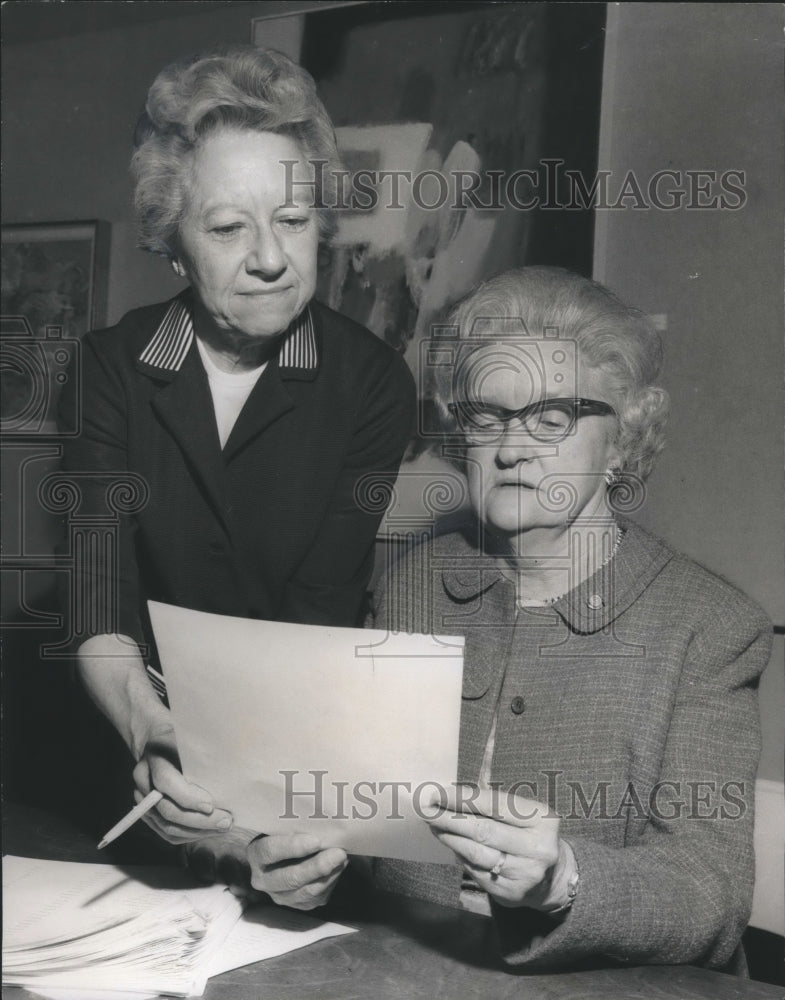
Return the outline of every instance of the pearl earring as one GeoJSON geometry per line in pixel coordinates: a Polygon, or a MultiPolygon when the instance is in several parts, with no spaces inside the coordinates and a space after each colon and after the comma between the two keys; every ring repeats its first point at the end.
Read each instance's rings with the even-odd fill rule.
{"type": "Polygon", "coordinates": [[[171,265],[174,271],[179,277],[183,277],[185,273],[183,266],[179,260],[174,257],[171,261],[171,265]]]}

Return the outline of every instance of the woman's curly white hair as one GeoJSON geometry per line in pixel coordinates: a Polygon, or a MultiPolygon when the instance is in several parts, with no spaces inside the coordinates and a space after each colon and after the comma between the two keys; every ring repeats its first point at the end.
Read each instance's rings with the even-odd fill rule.
{"type": "Polygon", "coordinates": [[[334,233],[334,197],[330,187],[340,166],[333,126],[310,75],[281,52],[249,46],[235,46],[187,57],[162,69],[149,90],[145,111],[137,124],[131,168],[135,181],[135,202],[139,244],[144,249],[171,257],[177,252],[173,243],[187,207],[188,179],[194,151],[205,136],[224,128],[276,133],[292,137],[314,169],[314,199],[323,236],[334,233]]]}
{"type": "MultiPolygon", "coordinates": [[[[602,373],[619,419],[616,443],[623,458],[620,473],[646,480],[663,445],[670,400],[666,390],[654,384],[659,375],[663,354],[661,338],[647,317],[638,310],[626,305],[604,286],[576,274],[555,267],[533,266],[507,271],[485,281],[456,305],[447,322],[457,328],[459,341],[467,352],[494,344],[498,329],[518,324],[529,338],[553,337],[575,343],[581,365],[602,373]]],[[[446,429],[455,434],[456,428],[446,405],[454,398],[455,367],[437,374],[435,390],[437,407],[446,429]]]]}

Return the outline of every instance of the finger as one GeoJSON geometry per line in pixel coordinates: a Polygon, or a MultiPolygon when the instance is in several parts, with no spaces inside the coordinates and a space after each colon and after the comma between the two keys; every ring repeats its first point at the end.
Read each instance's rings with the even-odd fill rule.
{"type": "Polygon", "coordinates": [[[346,853],[339,848],[330,848],[305,859],[291,863],[281,863],[258,870],[252,868],[252,887],[271,893],[290,893],[340,874],[348,861],[346,853]]]}
{"type": "Polygon", "coordinates": [[[476,869],[489,873],[500,861],[504,860],[504,866],[510,873],[513,862],[511,856],[493,847],[479,843],[461,836],[457,836],[447,833],[437,833],[437,839],[452,851],[462,863],[471,869],[476,869]]]}
{"type": "Polygon", "coordinates": [[[494,854],[504,853],[525,856],[531,851],[537,849],[542,836],[538,831],[517,827],[482,816],[477,816],[464,813],[443,813],[439,818],[428,821],[432,832],[440,838],[445,835],[465,840],[491,849],[494,854]]]}
{"type": "Polygon", "coordinates": [[[532,799],[495,788],[491,789],[481,789],[476,786],[458,784],[445,790],[441,803],[448,812],[471,814],[487,816],[510,825],[524,828],[538,824],[550,814],[547,805],[532,799]]]}
{"type": "Polygon", "coordinates": [[[157,812],[164,821],[199,830],[224,832],[231,829],[233,821],[232,815],[226,810],[215,808],[209,814],[199,811],[192,811],[181,808],[176,804],[165,797],[157,806],[157,812]]]}
{"type": "Polygon", "coordinates": [[[174,844],[185,844],[211,838],[220,838],[224,831],[220,829],[214,829],[201,825],[189,825],[165,820],[155,812],[151,811],[142,818],[143,822],[165,839],[174,844]]]}
{"type": "Polygon", "coordinates": [[[142,798],[154,788],[156,788],[175,802],[208,816],[213,812],[214,807],[209,794],[198,786],[188,782],[176,768],[156,758],[153,763],[149,758],[143,757],[135,766],[132,774],[135,785],[142,798]]]}
{"type": "MultiPolygon", "coordinates": [[[[218,838],[225,832],[204,823],[215,823],[214,817],[206,817],[201,814],[191,814],[188,818],[199,825],[192,825],[164,819],[158,811],[159,806],[144,815],[141,820],[163,839],[172,844],[180,845],[211,838],[218,838]]],[[[137,790],[133,795],[137,802],[141,801],[140,794],[137,790]]]]}
{"type": "Polygon", "coordinates": [[[164,823],[153,813],[148,813],[143,818],[143,822],[151,828],[161,838],[174,845],[184,845],[196,841],[204,839],[206,834],[205,830],[195,830],[171,824],[164,823]]]}
{"type": "Polygon", "coordinates": [[[335,884],[346,867],[346,862],[334,870],[329,876],[315,880],[295,890],[285,891],[272,891],[268,893],[273,901],[279,904],[303,910],[309,910],[325,904],[328,900],[335,884]]]}
{"type": "Polygon", "coordinates": [[[134,768],[132,774],[132,778],[141,798],[145,797],[152,789],[152,785],[148,761],[142,757],[138,762],[134,768]]]}
{"type": "MultiPolygon", "coordinates": [[[[291,892],[335,876],[342,871],[348,860],[345,852],[337,848],[331,848],[293,864],[282,864],[267,868],[264,873],[264,888],[269,892],[291,892]]],[[[262,888],[257,882],[252,882],[255,888],[262,888]]]]}
{"type": "Polygon", "coordinates": [[[175,823],[165,822],[154,810],[142,816],[142,821],[157,834],[171,844],[182,845],[206,839],[212,832],[208,830],[185,827],[175,823]]]}
{"type": "Polygon", "coordinates": [[[465,864],[465,869],[476,883],[485,891],[506,905],[520,905],[526,901],[531,891],[537,889],[542,883],[548,872],[547,866],[538,861],[521,862],[520,860],[505,858],[500,871],[495,872],[486,868],[465,864]]]}
{"type": "Polygon", "coordinates": [[[145,745],[145,755],[152,759],[153,756],[162,758],[178,770],[181,770],[181,763],[179,757],[174,730],[173,728],[166,728],[166,729],[151,737],[145,745]]]}
{"type": "Polygon", "coordinates": [[[444,811],[439,816],[427,821],[432,830],[469,838],[481,844],[487,843],[493,845],[494,840],[500,836],[498,828],[503,829],[503,825],[485,816],[477,816],[462,812],[457,813],[444,811]]]}
{"type": "Polygon", "coordinates": [[[474,880],[478,885],[487,890],[496,885],[500,879],[505,877],[504,866],[501,871],[495,873],[493,869],[489,869],[483,866],[477,866],[466,862],[464,866],[466,871],[474,880]]]}
{"type": "Polygon", "coordinates": [[[260,837],[252,841],[248,849],[248,856],[253,864],[263,867],[294,859],[303,858],[316,854],[320,850],[322,845],[317,838],[309,834],[292,834],[290,835],[272,835],[260,837]]]}
{"type": "Polygon", "coordinates": [[[251,905],[267,899],[265,894],[251,888],[250,883],[246,886],[229,885],[228,889],[235,897],[246,900],[251,905]]]}
{"type": "MultiPolygon", "coordinates": [[[[173,833],[175,828],[190,840],[197,836],[207,836],[226,832],[231,828],[233,820],[231,814],[221,809],[214,809],[208,814],[199,811],[193,812],[182,809],[175,803],[164,798],[158,804],[145,818],[149,825],[153,825],[157,822],[163,827],[171,827],[173,833]]],[[[135,802],[141,801],[143,797],[139,790],[134,791],[135,802]]]]}
{"type": "Polygon", "coordinates": [[[208,792],[199,786],[187,780],[178,769],[170,761],[158,756],[148,757],[150,778],[151,784],[183,810],[199,812],[208,815],[213,812],[214,806],[212,798],[208,792]]]}
{"type": "Polygon", "coordinates": [[[478,868],[473,868],[467,865],[466,870],[475,883],[497,902],[506,906],[519,906],[525,898],[527,890],[517,881],[504,880],[504,873],[495,877],[489,872],[478,868]]]}

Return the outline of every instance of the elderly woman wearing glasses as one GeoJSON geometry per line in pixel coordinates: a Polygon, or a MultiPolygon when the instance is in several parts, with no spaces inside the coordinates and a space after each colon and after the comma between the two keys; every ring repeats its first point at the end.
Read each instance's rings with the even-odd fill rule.
{"type": "Polygon", "coordinates": [[[763,613],[735,588],[672,550],[619,513],[635,507],[662,444],[668,397],[655,385],[661,358],[660,340],[645,318],[598,285],[558,269],[526,268],[490,279],[455,310],[452,356],[442,393],[454,436],[450,451],[465,468],[475,519],[466,530],[437,537],[413,550],[392,568],[376,596],[375,626],[466,637],[458,778],[467,785],[452,792],[430,826],[455,855],[455,867],[382,861],[375,866],[378,882],[389,889],[492,915],[506,960],[533,971],[586,962],[690,963],[743,972],[740,937],[749,915],[753,882],[752,815],[759,740],[756,686],[769,654],[770,627],[763,613]]]}

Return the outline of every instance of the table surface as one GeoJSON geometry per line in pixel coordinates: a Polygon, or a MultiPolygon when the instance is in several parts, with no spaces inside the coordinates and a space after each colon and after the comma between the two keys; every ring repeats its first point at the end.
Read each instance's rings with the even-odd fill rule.
{"type": "MultiPolygon", "coordinates": [[[[645,966],[543,975],[517,974],[502,967],[493,955],[490,920],[473,914],[381,893],[353,910],[330,915],[360,929],[359,933],[322,941],[295,952],[220,975],[208,982],[204,1000],[385,1000],[484,1000],[512,998],[519,1000],[637,1000],[671,1000],[726,1000],[783,997],[782,988],[686,966],[645,966]]],[[[94,839],[73,823],[34,808],[4,804],[4,853],[85,862],[152,863],[174,857],[145,834],[127,836],[116,843],[114,853],[96,851],[94,839]]],[[[34,996],[21,988],[5,987],[2,996],[14,1000],[34,996]]]]}

